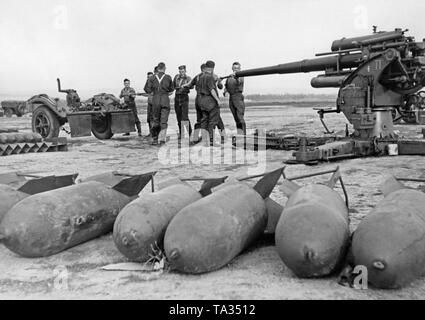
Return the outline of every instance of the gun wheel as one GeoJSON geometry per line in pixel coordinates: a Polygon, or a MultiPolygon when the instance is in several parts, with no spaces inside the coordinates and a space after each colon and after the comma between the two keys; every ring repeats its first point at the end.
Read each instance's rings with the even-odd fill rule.
{"type": "Polygon", "coordinates": [[[59,135],[60,124],[58,119],[54,113],[48,108],[44,106],[40,106],[33,112],[32,121],[32,128],[33,132],[35,132],[39,134],[45,139],[57,138],[59,135]]]}
{"type": "Polygon", "coordinates": [[[101,140],[106,140],[111,139],[113,135],[111,127],[111,120],[110,116],[106,115],[107,116],[99,115],[93,115],[92,118],[92,132],[95,137],[101,140]]]}

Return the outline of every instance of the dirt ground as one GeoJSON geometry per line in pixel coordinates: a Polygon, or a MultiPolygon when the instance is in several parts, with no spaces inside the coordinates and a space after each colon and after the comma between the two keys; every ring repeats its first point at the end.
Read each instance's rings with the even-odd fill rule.
{"type": "MultiPolygon", "coordinates": [[[[358,290],[338,285],[335,276],[322,279],[298,279],[280,260],[273,245],[273,239],[263,238],[223,269],[203,275],[183,275],[171,272],[160,272],[148,273],[129,271],[106,271],[99,269],[104,265],[127,261],[116,249],[110,234],[50,257],[39,259],[28,259],[17,256],[4,247],[0,245],[0,299],[210,299],[425,299],[425,279],[421,279],[401,290],[358,290]]],[[[253,165],[233,164],[203,164],[169,163],[158,158],[159,147],[149,146],[147,139],[140,139],[134,133],[129,137],[118,136],[109,141],[99,141],[93,137],[69,139],[69,152],[17,155],[0,157],[0,173],[15,171],[33,172],[45,174],[62,174],[79,173],[81,178],[112,170],[131,172],[147,172],[158,169],[157,181],[173,176],[184,177],[219,177],[223,176],[240,177],[248,174],[253,165]]],[[[379,191],[379,185],[386,173],[404,177],[424,177],[425,158],[414,156],[394,157],[368,158],[347,160],[336,163],[326,163],[313,167],[298,165],[287,166],[285,173],[290,176],[333,168],[340,165],[350,198],[351,229],[354,230],[360,221],[382,197],[379,191]]],[[[311,107],[298,108],[294,106],[250,107],[245,114],[248,128],[280,129],[287,134],[305,133],[311,135],[322,135],[324,130],[311,107]]],[[[291,152],[267,150],[267,171],[282,166],[282,161],[291,157],[291,152]]],[[[27,114],[24,118],[0,119],[0,128],[16,128],[22,131],[30,131],[30,118],[27,114]]],[[[326,117],[330,129],[344,130],[345,118],[341,115],[332,114],[326,117]]],[[[402,136],[421,138],[420,126],[399,126],[395,127],[402,136]]],[[[229,133],[235,128],[230,112],[223,110],[222,114],[229,133]]],[[[277,186],[271,197],[283,205],[286,199],[277,186]]],[[[170,116],[171,130],[176,128],[174,111],[170,116]]],[[[326,177],[320,177],[299,182],[323,181],[326,177]]],[[[146,122],[142,130],[147,133],[146,122]]],[[[145,119],[144,111],[140,116],[145,119]]],[[[191,119],[196,118],[192,112],[191,119]]],[[[60,135],[67,136],[64,131],[60,135]]]]}

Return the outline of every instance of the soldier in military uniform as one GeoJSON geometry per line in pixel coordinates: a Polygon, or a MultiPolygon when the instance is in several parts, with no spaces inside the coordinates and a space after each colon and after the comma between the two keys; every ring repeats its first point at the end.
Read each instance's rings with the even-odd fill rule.
{"type": "MultiPolygon", "coordinates": [[[[245,108],[243,92],[244,86],[244,79],[231,76],[226,81],[224,94],[229,93],[229,107],[231,111],[235,121],[238,134],[246,135],[246,126],[244,118],[245,108]]],[[[234,73],[241,70],[241,66],[239,62],[235,62],[232,66],[232,69],[234,73]]]]}
{"type": "Polygon", "coordinates": [[[170,101],[169,96],[174,90],[173,79],[167,74],[165,74],[166,68],[165,64],[161,62],[158,65],[158,73],[150,78],[148,80],[144,88],[144,91],[149,94],[153,94],[152,101],[152,145],[158,145],[158,139],[160,144],[165,143],[166,137],[166,133],[168,126],[168,119],[170,111],[170,101]]]}
{"type": "Polygon", "coordinates": [[[184,128],[182,128],[182,121],[184,125],[188,125],[187,129],[190,137],[192,133],[192,129],[189,118],[189,91],[190,91],[186,85],[191,82],[191,78],[186,73],[186,66],[182,65],[183,66],[179,66],[179,74],[174,77],[173,84],[176,91],[175,94],[175,109],[179,130],[179,138],[181,138],[184,133],[184,128]]]}
{"type": "MultiPolygon", "coordinates": [[[[124,102],[127,108],[131,110],[133,113],[135,121],[135,125],[137,129],[138,135],[138,137],[142,135],[141,131],[141,127],[140,120],[139,120],[135,101],[136,91],[131,87],[130,86],[130,80],[125,78],[124,83],[124,87],[121,91],[119,97],[124,99],[124,102]]],[[[126,136],[130,135],[130,133],[125,133],[126,136]]]]}
{"type": "Polygon", "coordinates": [[[218,125],[220,118],[220,107],[219,109],[220,102],[218,94],[217,86],[217,82],[214,76],[214,71],[215,63],[212,61],[206,61],[206,67],[205,72],[199,79],[200,107],[202,111],[201,130],[202,128],[203,140],[206,145],[214,145],[214,128],[218,125]]]}
{"type": "Polygon", "coordinates": [[[194,130],[193,134],[191,138],[192,142],[197,143],[203,138],[199,136],[199,135],[201,127],[202,113],[202,111],[200,107],[200,94],[199,81],[200,77],[204,74],[206,66],[205,63],[201,65],[201,73],[194,77],[188,84],[184,85],[186,87],[190,89],[191,89],[195,88],[196,94],[195,102],[196,116],[196,122],[194,126],[194,130]]]}
{"type": "MultiPolygon", "coordinates": [[[[152,106],[153,94],[141,93],[139,94],[141,95],[148,98],[147,113],[147,122],[149,130],[149,135],[146,137],[151,137],[152,135],[151,129],[152,127],[152,106]]],[[[147,79],[145,85],[146,85],[149,79],[154,76],[154,73],[150,72],[148,72],[147,75],[147,79]]],[[[155,69],[156,71],[156,66],[155,69]]]]}
{"type": "MultiPolygon", "coordinates": [[[[223,142],[225,141],[226,137],[226,133],[224,124],[220,113],[219,116],[217,127],[219,129],[222,141],[223,142]]],[[[222,90],[224,86],[223,86],[221,78],[220,78],[215,74],[213,74],[214,78],[215,82],[216,80],[216,85],[218,89],[222,90]]]]}

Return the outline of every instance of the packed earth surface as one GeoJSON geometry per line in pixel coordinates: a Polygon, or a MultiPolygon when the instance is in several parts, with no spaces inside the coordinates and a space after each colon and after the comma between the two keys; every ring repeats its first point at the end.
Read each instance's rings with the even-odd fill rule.
{"type": "MultiPolygon", "coordinates": [[[[50,257],[33,259],[22,258],[0,245],[0,299],[423,299],[425,295],[425,279],[420,279],[400,290],[356,289],[338,284],[337,275],[319,279],[299,279],[282,263],[275,249],[273,236],[264,236],[229,264],[218,271],[200,275],[186,275],[166,270],[149,272],[137,271],[106,271],[101,267],[127,261],[115,247],[111,233],[103,236],[50,257]]],[[[169,120],[170,127],[169,132],[170,140],[164,147],[151,146],[148,138],[140,138],[133,132],[128,138],[118,134],[110,140],[101,141],[93,137],[72,138],[61,130],[60,136],[68,137],[68,152],[59,152],[15,155],[0,157],[0,173],[16,171],[46,175],[79,173],[79,179],[105,172],[140,173],[156,171],[155,182],[174,177],[186,178],[197,177],[221,177],[238,178],[275,169],[284,165],[283,161],[292,158],[292,151],[268,150],[264,157],[252,152],[247,155],[247,163],[225,160],[220,155],[213,155],[211,164],[199,160],[190,162],[184,157],[171,156],[177,150],[177,141],[173,132],[177,127],[173,110],[169,120]]],[[[316,166],[287,165],[284,174],[288,177],[340,167],[349,196],[350,211],[350,228],[353,232],[359,223],[383,197],[379,185],[390,174],[400,177],[425,178],[425,158],[418,156],[388,156],[344,160],[336,163],[322,163],[316,166]]],[[[246,116],[247,127],[251,131],[256,128],[267,130],[276,129],[283,135],[293,135],[323,136],[323,128],[314,109],[315,103],[294,104],[282,106],[247,107],[246,116]]],[[[21,132],[31,132],[31,118],[29,114],[21,118],[0,118],[0,128],[17,129],[21,132]]],[[[422,138],[420,125],[396,125],[395,129],[399,135],[411,138],[422,138]]],[[[325,120],[331,129],[344,132],[346,120],[342,114],[330,114],[325,120]]],[[[227,108],[222,108],[222,116],[229,136],[235,131],[234,122],[231,114],[227,108]]],[[[278,184],[270,197],[284,206],[287,199],[278,184]]],[[[329,179],[329,175],[297,181],[300,185],[329,179]]],[[[202,146],[188,147],[183,146],[180,153],[191,154],[195,150],[202,150],[202,146]]],[[[424,189],[420,183],[406,183],[411,187],[424,189]]],[[[140,108],[140,119],[146,119],[145,108],[140,108]]],[[[143,135],[147,134],[146,120],[142,122],[143,135]]],[[[192,108],[189,118],[196,119],[192,108]]],[[[199,187],[200,182],[190,182],[195,187],[199,187]]],[[[151,191],[148,186],[140,195],[151,191]]],[[[343,195],[339,184],[335,189],[343,195]]],[[[241,152],[230,148],[226,152],[241,152]]]]}

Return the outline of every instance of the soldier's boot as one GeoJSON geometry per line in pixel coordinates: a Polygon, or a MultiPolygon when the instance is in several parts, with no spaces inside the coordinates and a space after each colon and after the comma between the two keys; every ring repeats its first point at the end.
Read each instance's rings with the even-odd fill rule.
{"type": "Polygon", "coordinates": [[[161,130],[158,136],[159,140],[158,138],[160,144],[162,144],[166,143],[167,129],[161,129],[161,130]]]}
{"type": "Polygon", "coordinates": [[[200,142],[200,140],[203,138],[201,137],[200,136],[200,130],[199,128],[195,128],[191,137],[191,141],[195,143],[200,142]]]}
{"type": "Polygon", "coordinates": [[[222,145],[223,144],[227,142],[227,137],[226,130],[224,129],[220,131],[221,141],[222,145]]]}
{"type": "Polygon", "coordinates": [[[136,126],[139,138],[140,137],[142,136],[141,125],[140,123],[137,123],[136,126]]]}

